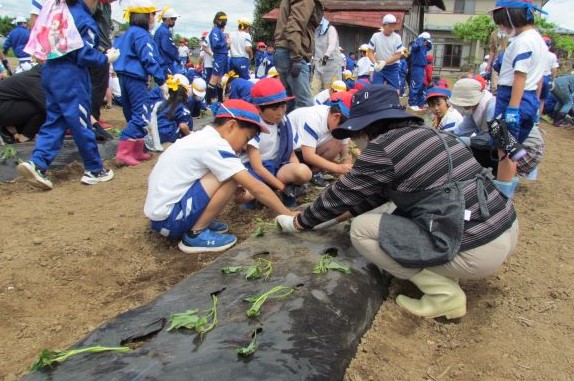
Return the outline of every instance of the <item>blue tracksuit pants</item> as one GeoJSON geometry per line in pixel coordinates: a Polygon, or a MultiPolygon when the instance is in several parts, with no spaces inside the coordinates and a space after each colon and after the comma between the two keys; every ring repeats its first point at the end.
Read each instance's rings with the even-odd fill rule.
{"type": "Polygon", "coordinates": [[[99,172],[103,167],[102,161],[98,151],[95,134],[91,127],[90,115],[91,111],[91,85],[90,74],[87,68],[81,68],[76,64],[69,61],[48,61],[44,66],[42,71],[41,84],[46,96],[46,105],[47,111],[46,120],[37,134],[35,148],[30,159],[38,167],[44,170],[48,168],[61,149],[66,130],[69,128],[82,158],[85,169],[94,172],[99,172]]]}
{"type": "Polygon", "coordinates": [[[408,104],[411,106],[417,106],[421,107],[425,105],[426,101],[424,95],[424,83],[425,67],[417,66],[413,65],[411,69],[411,76],[409,96],[408,104]]]}
{"type": "Polygon", "coordinates": [[[374,71],[373,75],[373,79],[372,84],[387,84],[395,88],[395,89],[399,89],[400,85],[399,76],[399,63],[394,63],[396,64],[387,65],[379,72],[374,71]]]}
{"type": "Polygon", "coordinates": [[[141,139],[145,137],[146,133],[146,128],[149,123],[150,110],[148,108],[149,90],[145,80],[131,77],[124,75],[118,74],[122,96],[122,104],[124,116],[128,122],[126,126],[122,131],[120,135],[120,140],[135,139],[141,139]]]}

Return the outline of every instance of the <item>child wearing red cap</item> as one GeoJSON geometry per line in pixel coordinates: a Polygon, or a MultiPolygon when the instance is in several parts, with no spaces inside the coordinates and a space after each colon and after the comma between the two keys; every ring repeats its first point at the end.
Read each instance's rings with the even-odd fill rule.
{"type": "Polygon", "coordinates": [[[462,122],[463,118],[459,111],[450,105],[449,100],[451,93],[449,89],[438,87],[432,87],[428,90],[426,98],[429,109],[433,116],[432,124],[433,128],[440,130],[453,130],[462,122]]]}
{"type": "MultiPolygon", "coordinates": [[[[249,141],[247,147],[247,161],[245,165],[252,175],[272,188],[280,191],[285,206],[293,208],[297,206],[296,197],[303,194],[304,190],[301,186],[309,181],[312,176],[311,170],[304,164],[300,163],[294,152],[295,141],[292,129],[285,116],[287,105],[287,101],[294,98],[287,95],[286,91],[280,80],[275,78],[264,78],[255,83],[251,90],[252,103],[260,110],[261,124],[268,129],[271,133],[257,136],[249,141]]],[[[251,201],[254,197],[247,192],[242,201],[251,201]]],[[[255,206],[251,203],[245,205],[255,206]]]]}
{"type": "Polygon", "coordinates": [[[268,134],[269,130],[262,124],[256,107],[242,100],[229,100],[222,103],[216,113],[213,124],[178,140],[161,154],[149,177],[148,190],[143,212],[150,220],[152,229],[171,239],[182,239],[178,246],[183,253],[214,252],[223,251],[235,244],[237,238],[231,234],[225,234],[229,226],[214,219],[235,193],[239,184],[262,203],[277,212],[292,214],[282,203],[272,190],[249,174],[237,153],[245,149],[247,142],[262,132],[268,134]]]}
{"type": "Polygon", "coordinates": [[[320,105],[296,109],[288,114],[287,118],[291,124],[295,135],[296,147],[296,152],[301,162],[307,164],[314,171],[313,182],[316,186],[321,188],[327,185],[320,172],[327,171],[339,175],[347,173],[352,168],[352,159],[347,150],[349,139],[338,140],[332,138],[331,131],[347,120],[349,113],[352,97],[352,92],[340,92],[334,94],[331,99],[331,105],[320,105]]]}

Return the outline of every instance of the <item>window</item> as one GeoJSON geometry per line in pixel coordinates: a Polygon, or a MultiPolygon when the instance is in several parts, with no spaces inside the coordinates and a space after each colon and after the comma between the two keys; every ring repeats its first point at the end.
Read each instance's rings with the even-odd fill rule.
{"type": "Polygon", "coordinates": [[[475,12],[475,0],[455,0],[454,7],[454,13],[467,14],[474,14],[475,12]]]}
{"type": "Polygon", "coordinates": [[[442,66],[445,67],[457,67],[457,68],[461,66],[462,45],[458,45],[446,44],[444,47],[444,52],[442,66]]]}

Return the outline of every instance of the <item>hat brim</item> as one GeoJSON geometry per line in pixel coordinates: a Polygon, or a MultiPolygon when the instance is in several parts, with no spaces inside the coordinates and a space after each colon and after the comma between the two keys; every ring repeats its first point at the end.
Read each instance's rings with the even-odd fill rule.
{"type": "Polygon", "coordinates": [[[482,97],[482,93],[479,94],[475,96],[476,97],[466,99],[464,98],[451,97],[449,100],[452,105],[459,107],[470,107],[475,106],[479,104],[482,97]]]}
{"type": "Polygon", "coordinates": [[[367,127],[373,123],[380,120],[395,119],[417,119],[421,121],[424,120],[405,111],[397,109],[389,109],[355,118],[350,118],[340,126],[332,131],[331,133],[334,138],[339,140],[348,138],[367,127]]]}
{"type": "Polygon", "coordinates": [[[241,120],[259,127],[261,133],[265,133],[268,134],[270,133],[269,129],[262,124],[260,123],[258,123],[251,119],[242,117],[240,116],[235,116],[234,120],[235,119],[241,120]]]}
{"type": "Polygon", "coordinates": [[[279,99],[261,103],[255,103],[255,101],[251,102],[256,106],[260,106],[274,104],[282,102],[286,102],[295,98],[295,96],[286,96],[286,97],[279,99]]]}
{"type": "Polygon", "coordinates": [[[199,97],[205,97],[206,93],[206,91],[200,91],[193,88],[192,89],[192,93],[199,97]]]}

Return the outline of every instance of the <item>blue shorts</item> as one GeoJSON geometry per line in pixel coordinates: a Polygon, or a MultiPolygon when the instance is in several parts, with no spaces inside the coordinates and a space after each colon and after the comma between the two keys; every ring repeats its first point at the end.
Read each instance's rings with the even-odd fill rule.
{"type": "MultiPolygon", "coordinates": [[[[519,107],[520,117],[520,130],[516,133],[513,134],[521,144],[527,138],[536,120],[539,106],[540,105],[538,97],[535,90],[530,90],[528,91],[524,91],[519,107]]],[[[495,110],[495,116],[504,115],[508,106],[511,97],[512,87],[510,86],[498,85],[497,92],[495,110]]]]}
{"type": "Polygon", "coordinates": [[[552,77],[551,75],[545,75],[542,80],[542,84],[541,91],[539,98],[541,100],[546,100],[550,92],[550,84],[552,77]]]}
{"type": "MultiPolygon", "coordinates": [[[[275,160],[266,160],[262,162],[263,166],[274,176],[276,176],[279,169],[275,167],[275,160]]],[[[259,181],[264,182],[264,181],[253,169],[249,162],[245,163],[244,164],[250,174],[259,181]]]]}
{"type": "Polygon", "coordinates": [[[167,238],[174,239],[181,239],[185,233],[189,231],[197,221],[210,201],[210,198],[205,191],[200,181],[196,181],[183,196],[180,201],[175,204],[170,214],[165,220],[159,221],[151,221],[151,228],[167,238]]]}
{"type": "Polygon", "coordinates": [[[213,56],[213,66],[212,75],[218,76],[222,76],[228,72],[229,66],[229,58],[227,54],[221,54],[215,53],[213,56]]]}

